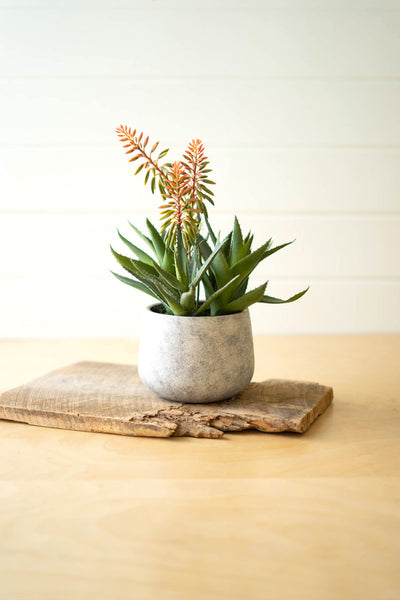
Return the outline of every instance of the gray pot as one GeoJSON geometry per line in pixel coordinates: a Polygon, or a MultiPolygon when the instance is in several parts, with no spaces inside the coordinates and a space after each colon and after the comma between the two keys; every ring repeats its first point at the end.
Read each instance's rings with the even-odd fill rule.
{"type": "Polygon", "coordinates": [[[143,383],[159,396],[174,401],[192,403],[206,403],[226,399],[238,393],[248,385],[254,373],[254,352],[250,317],[248,309],[242,312],[229,315],[193,317],[161,314],[151,310],[154,305],[148,307],[145,314],[140,342],[138,365],[139,375],[143,383]]]}

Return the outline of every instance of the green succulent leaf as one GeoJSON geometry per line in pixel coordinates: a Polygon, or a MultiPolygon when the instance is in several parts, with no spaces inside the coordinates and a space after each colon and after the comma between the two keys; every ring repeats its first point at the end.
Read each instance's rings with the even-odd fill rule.
{"type": "Polygon", "coordinates": [[[178,227],[176,234],[176,243],[175,260],[176,274],[179,280],[183,282],[187,288],[189,284],[189,267],[188,256],[185,249],[181,230],[178,227]]]}
{"type": "MultiPolygon", "coordinates": [[[[111,251],[114,256],[119,264],[127,271],[132,275],[136,277],[140,282],[147,286],[160,301],[164,302],[164,299],[157,288],[151,279],[155,277],[142,269],[135,264],[139,262],[118,253],[111,247],[111,251]]],[[[144,262],[142,265],[146,266],[144,262]]],[[[146,267],[150,268],[149,266],[146,267]]]]}
{"type": "Polygon", "coordinates": [[[191,283],[192,286],[197,286],[201,280],[204,274],[211,265],[216,259],[219,253],[221,253],[228,242],[228,238],[227,238],[216,246],[212,252],[205,261],[200,269],[191,283]]]}
{"type": "Polygon", "coordinates": [[[158,300],[160,299],[159,297],[152,292],[150,288],[149,288],[144,284],[138,281],[120,275],[112,271],[110,271],[118,280],[147,294],[158,300]]]}
{"type": "Polygon", "coordinates": [[[164,256],[166,247],[163,238],[148,218],[146,222],[150,235],[159,264],[161,264],[164,256]]]}
{"type": "Polygon", "coordinates": [[[231,244],[230,251],[229,260],[230,266],[236,263],[246,255],[243,252],[243,247],[244,245],[242,233],[239,222],[235,215],[234,222],[234,226],[232,232],[231,244]]]}
{"type": "Polygon", "coordinates": [[[134,275],[135,274],[133,260],[130,258],[120,254],[113,249],[111,245],[110,247],[111,251],[113,255],[121,266],[129,272],[134,275]]]}
{"type": "Polygon", "coordinates": [[[174,293],[169,286],[167,286],[165,282],[160,281],[156,276],[149,272],[149,266],[144,263],[139,264],[139,261],[134,261],[134,267],[137,271],[138,276],[148,285],[152,285],[153,289],[155,288],[158,294],[162,299],[163,303],[167,303],[174,314],[184,316],[186,313],[179,301],[179,296],[174,293]]]}
{"type": "Polygon", "coordinates": [[[250,230],[247,235],[246,235],[244,239],[244,243],[246,243],[251,239],[253,239],[254,235],[253,235],[250,230]]]}
{"type": "Polygon", "coordinates": [[[162,262],[161,267],[169,273],[175,275],[176,273],[175,269],[174,254],[172,250],[170,248],[166,247],[166,248],[162,262]]]}
{"type": "Polygon", "coordinates": [[[237,288],[231,296],[230,300],[234,300],[242,296],[246,292],[248,284],[249,279],[247,276],[246,278],[242,280],[241,279],[237,288]]]}
{"type": "Polygon", "coordinates": [[[162,281],[164,279],[165,284],[170,286],[177,292],[183,292],[187,291],[187,287],[178,279],[172,274],[165,270],[155,263],[154,267],[162,281]]]}
{"type": "Polygon", "coordinates": [[[152,250],[154,252],[155,252],[154,245],[151,239],[149,238],[145,235],[134,225],[129,221],[128,222],[129,224],[140,238],[144,241],[145,241],[152,250]]]}
{"type": "Polygon", "coordinates": [[[150,265],[154,265],[154,261],[149,255],[133,244],[122,235],[118,229],[117,231],[120,238],[140,260],[150,265]]]}
{"type": "Polygon", "coordinates": [[[204,274],[202,278],[202,282],[206,298],[213,294],[215,289],[215,287],[212,280],[208,274],[204,274]]]}
{"type": "Polygon", "coordinates": [[[203,259],[206,259],[212,252],[211,248],[208,243],[202,236],[200,233],[198,237],[199,241],[199,244],[198,244],[200,255],[203,259]]]}
{"type": "Polygon", "coordinates": [[[296,240],[291,240],[291,241],[280,245],[273,248],[269,250],[268,247],[263,257],[263,260],[269,256],[282,249],[287,246],[292,244],[296,240]]]}
{"type": "Polygon", "coordinates": [[[213,302],[224,292],[226,291],[235,284],[238,277],[236,276],[221,288],[220,288],[210,295],[207,298],[200,306],[196,312],[195,316],[201,315],[204,311],[208,309],[213,302]]]}
{"type": "Polygon", "coordinates": [[[211,226],[207,217],[205,217],[205,221],[208,232],[212,242],[215,245],[217,241],[217,238],[211,226]]]}
{"type": "Polygon", "coordinates": [[[242,252],[244,257],[250,253],[251,247],[253,240],[254,235],[251,235],[248,239],[246,235],[246,239],[244,241],[242,252]]]}
{"type": "Polygon", "coordinates": [[[244,310],[249,306],[255,303],[260,301],[263,296],[267,283],[267,282],[258,287],[246,293],[239,298],[230,302],[223,307],[225,313],[231,313],[240,312],[244,310]]]}
{"type": "Polygon", "coordinates": [[[238,261],[238,262],[232,265],[232,271],[235,275],[238,274],[242,276],[243,278],[249,275],[264,257],[266,250],[271,242],[271,240],[269,240],[256,250],[238,261]]]}
{"type": "Polygon", "coordinates": [[[269,239],[266,243],[231,266],[230,271],[232,275],[238,275],[239,277],[236,282],[237,289],[235,291],[229,290],[232,292],[230,296],[226,292],[221,297],[222,305],[225,305],[231,298],[234,300],[239,299],[245,292],[247,288],[248,278],[250,274],[263,259],[265,251],[271,242],[269,239]]]}
{"type": "Polygon", "coordinates": [[[167,291],[164,290],[163,293],[164,298],[165,296],[165,300],[173,313],[174,314],[178,316],[185,316],[187,313],[183,306],[180,304],[179,300],[178,300],[167,291]]]}
{"type": "Polygon", "coordinates": [[[263,295],[261,299],[258,302],[270,304],[278,304],[294,302],[295,301],[302,297],[309,290],[309,286],[306,289],[285,300],[266,295],[263,295]]]}

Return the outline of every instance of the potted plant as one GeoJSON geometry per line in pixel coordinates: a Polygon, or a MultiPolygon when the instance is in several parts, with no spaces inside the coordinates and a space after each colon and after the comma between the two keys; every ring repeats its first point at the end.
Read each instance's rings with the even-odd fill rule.
{"type": "Polygon", "coordinates": [[[152,297],[155,302],[147,308],[140,341],[138,367],[141,380],[160,397],[182,402],[203,403],[229,398],[244,389],[251,380],[254,370],[253,341],[248,307],[257,302],[272,304],[292,302],[302,297],[308,288],[285,300],[265,295],[267,282],[251,290],[247,289],[250,275],[259,263],[292,242],[273,247],[271,238],[256,250],[252,250],[253,234],[249,231],[245,236],[236,217],[231,231],[223,238],[214,232],[208,217],[207,204],[214,205],[210,167],[201,140],[194,140],[189,144],[180,161],[162,162],[169,149],[156,152],[159,142],[150,146],[148,137],[122,125],[116,130],[132,162],[139,161],[134,174],[144,173],[144,184],[150,183],[151,193],[160,192],[163,202],[160,208],[161,225],[159,230],[147,219],[146,235],[130,222],[133,230],[150,251],[146,252],[118,232],[120,239],[131,250],[132,256],[123,255],[110,248],[119,265],[131,276],[111,272],[120,281],[152,297]]]}

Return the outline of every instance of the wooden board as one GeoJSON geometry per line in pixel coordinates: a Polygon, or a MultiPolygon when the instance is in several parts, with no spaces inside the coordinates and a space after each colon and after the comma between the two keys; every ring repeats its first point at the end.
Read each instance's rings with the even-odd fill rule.
{"type": "Polygon", "coordinates": [[[47,427],[138,436],[168,437],[173,436],[187,436],[211,438],[219,438],[227,431],[238,431],[248,429],[256,429],[262,432],[280,432],[287,431],[303,433],[328,406],[333,398],[332,388],[313,383],[273,379],[258,383],[252,383],[242,392],[229,400],[208,404],[182,404],[161,399],[142,384],[139,378],[136,366],[98,362],[79,362],[49,373],[24,385],[3,393],[0,397],[0,418],[47,427]]]}

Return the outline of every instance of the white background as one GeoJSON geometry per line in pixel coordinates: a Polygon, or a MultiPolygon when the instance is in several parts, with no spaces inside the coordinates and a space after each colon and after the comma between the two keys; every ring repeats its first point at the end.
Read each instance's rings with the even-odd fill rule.
{"type": "Polygon", "coordinates": [[[156,219],[157,197],[153,197],[126,158],[114,130],[121,123],[140,128],[176,159],[193,136],[203,139],[214,170],[216,205],[211,220],[225,232],[237,214],[245,229],[252,228],[259,243],[272,236],[277,244],[296,238],[296,243],[264,262],[253,284],[268,279],[270,295],[290,295],[311,284],[310,292],[298,303],[281,306],[258,305],[251,311],[255,333],[297,333],[392,332],[400,330],[399,226],[400,132],[400,2],[387,0],[157,0],[8,0],[0,0],[0,338],[138,336],[146,297],[116,281],[107,270],[115,266],[108,250],[111,241],[117,249],[116,226],[128,234],[127,218],[140,225],[148,213],[156,219]]]}

